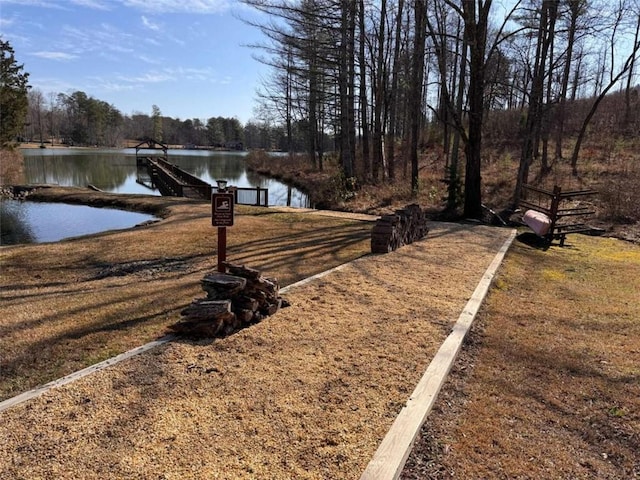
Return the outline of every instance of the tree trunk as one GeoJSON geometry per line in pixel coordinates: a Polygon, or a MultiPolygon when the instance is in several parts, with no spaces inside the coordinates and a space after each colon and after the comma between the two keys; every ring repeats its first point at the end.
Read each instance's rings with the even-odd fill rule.
{"type": "Polygon", "coordinates": [[[383,127],[382,110],[384,102],[385,83],[386,69],[384,63],[385,28],[386,24],[386,0],[381,0],[380,9],[381,20],[378,35],[377,69],[374,90],[374,103],[373,148],[373,160],[372,171],[374,180],[378,180],[381,173],[384,177],[383,160],[383,127]]]}
{"type": "Polygon", "coordinates": [[[516,205],[521,195],[522,185],[528,182],[529,170],[535,156],[541,130],[545,71],[545,67],[552,36],[552,28],[555,24],[555,13],[557,9],[557,0],[545,0],[541,10],[533,78],[525,129],[525,136],[522,148],[517,180],[512,203],[516,205]]]}
{"type": "Polygon", "coordinates": [[[386,143],[386,153],[388,176],[391,180],[395,178],[395,145],[397,129],[396,127],[397,121],[396,117],[397,113],[398,94],[397,94],[399,70],[399,62],[401,35],[402,19],[404,0],[399,0],[396,21],[392,75],[391,87],[388,93],[389,103],[389,118],[388,133],[386,143]]]}
{"type": "MultiPolygon", "coordinates": [[[[461,185],[459,169],[459,152],[461,136],[461,130],[455,129],[454,131],[451,161],[448,174],[448,185],[447,208],[451,210],[457,208],[460,200],[460,193],[461,185]]],[[[467,57],[467,46],[466,39],[464,36],[462,40],[461,51],[460,67],[456,105],[456,116],[461,119],[463,115],[463,108],[465,84],[467,57]]]]}
{"type": "Polygon", "coordinates": [[[561,90],[559,98],[559,103],[556,115],[557,120],[555,148],[555,161],[561,160],[563,156],[562,151],[562,146],[564,138],[564,132],[566,112],[566,104],[570,73],[577,26],[577,21],[581,6],[584,0],[569,0],[569,6],[571,15],[568,35],[567,48],[565,62],[561,84],[561,90]]]}
{"type": "Polygon", "coordinates": [[[484,110],[485,59],[488,18],[492,0],[487,0],[484,4],[478,0],[479,11],[476,15],[476,2],[463,2],[463,9],[465,28],[465,38],[469,46],[470,60],[469,83],[468,97],[469,101],[468,138],[465,148],[466,161],[464,203],[464,215],[468,218],[478,218],[482,217],[481,168],[482,130],[484,110]]]}
{"type": "Polygon", "coordinates": [[[409,154],[411,165],[411,189],[413,197],[417,196],[419,188],[418,167],[418,140],[422,114],[422,88],[424,68],[424,59],[426,28],[426,5],[424,1],[418,0],[414,0],[415,24],[414,42],[411,66],[411,95],[410,142],[410,150],[409,154]]]}
{"type": "Polygon", "coordinates": [[[352,74],[354,70],[353,57],[354,48],[353,43],[353,28],[355,24],[353,16],[353,1],[341,0],[341,17],[340,30],[341,36],[339,52],[340,58],[338,85],[339,91],[340,117],[340,157],[342,169],[346,179],[354,176],[354,153],[355,148],[354,141],[355,126],[353,124],[353,92],[351,88],[353,84],[352,74]]]}
{"type": "MultiPolygon", "coordinates": [[[[623,128],[627,131],[630,130],[631,110],[631,98],[632,80],[634,72],[635,60],[635,55],[632,59],[629,69],[627,83],[625,90],[625,112],[623,124],[623,128]]],[[[636,24],[636,28],[634,38],[634,45],[638,44],[639,40],[640,32],[640,13],[639,11],[636,24]]]]}
{"type": "Polygon", "coordinates": [[[360,38],[359,51],[360,75],[360,84],[359,88],[360,96],[360,111],[362,135],[362,148],[363,178],[367,181],[371,175],[371,162],[369,146],[369,127],[367,115],[368,106],[366,88],[366,67],[365,50],[366,40],[364,0],[360,0],[359,6],[360,10],[358,15],[359,19],[360,38]]]}

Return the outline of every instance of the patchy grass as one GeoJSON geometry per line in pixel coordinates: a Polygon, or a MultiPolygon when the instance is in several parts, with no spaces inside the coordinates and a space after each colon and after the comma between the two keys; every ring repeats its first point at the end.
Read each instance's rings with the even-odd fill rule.
{"type": "Polygon", "coordinates": [[[636,478],[640,473],[640,318],[640,246],[613,239],[572,235],[569,248],[553,248],[543,251],[516,241],[507,256],[470,339],[470,353],[462,357],[423,431],[423,439],[417,443],[403,478],[580,478],[617,479],[636,478]]]}

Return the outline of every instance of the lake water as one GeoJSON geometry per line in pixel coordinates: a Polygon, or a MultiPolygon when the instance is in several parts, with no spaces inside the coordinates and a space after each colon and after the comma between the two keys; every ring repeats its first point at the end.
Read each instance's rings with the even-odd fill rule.
{"type": "MultiPolygon", "coordinates": [[[[24,158],[25,181],[29,184],[57,184],[63,186],[77,186],[84,187],[91,185],[108,192],[160,195],[158,191],[139,183],[144,182],[146,171],[139,171],[136,165],[135,149],[105,150],[51,149],[26,149],[22,151],[24,158]]],[[[247,187],[260,187],[269,189],[269,205],[286,205],[290,194],[290,205],[296,207],[309,207],[309,200],[305,194],[278,181],[246,170],[245,160],[246,152],[219,152],[200,150],[169,150],[168,155],[169,162],[213,185],[220,179],[227,180],[228,186],[247,187]]]]}
{"type": "Polygon", "coordinates": [[[0,203],[0,245],[53,242],[72,237],[97,233],[103,231],[128,228],[155,218],[151,215],[109,208],[100,208],[78,205],[72,205],[60,203],[44,203],[2,199],[0,203]]]}
{"type": "MultiPolygon", "coordinates": [[[[157,189],[150,188],[145,170],[139,170],[136,165],[135,149],[99,150],[59,149],[23,149],[25,184],[50,184],[85,187],[92,185],[104,191],[116,193],[160,195],[157,189]]],[[[63,204],[46,204],[8,200],[2,200],[0,212],[1,245],[20,243],[46,242],[113,229],[128,228],[154,217],[125,211],[63,204]]],[[[309,200],[305,194],[278,181],[247,171],[245,167],[245,152],[221,152],[178,150],[169,150],[169,162],[213,185],[220,179],[227,180],[229,186],[268,188],[269,205],[290,205],[296,207],[309,207],[309,200]]]]}

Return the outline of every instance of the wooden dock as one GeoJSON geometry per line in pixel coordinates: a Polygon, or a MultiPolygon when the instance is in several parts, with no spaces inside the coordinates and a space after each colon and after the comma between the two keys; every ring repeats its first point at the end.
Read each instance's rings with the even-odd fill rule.
{"type": "Polygon", "coordinates": [[[164,160],[157,158],[149,158],[147,161],[147,169],[154,185],[158,188],[162,195],[169,196],[175,196],[193,198],[210,199],[212,192],[212,186],[208,183],[195,176],[164,160]]]}
{"type": "Polygon", "coordinates": [[[136,163],[138,170],[146,173],[146,178],[137,182],[151,188],[157,188],[163,196],[174,196],[205,199],[211,199],[212,185],[170,163],[168,159],[168,145],[152,139],[148,139],[135,146],[136,154],[136,163]]]}
{"type": "MultiPolygon", "coordinates": [[[[207,182],[181,169],[168,161],[168,146],[159,142],[150,139],[136,145],[136,162],[138,170],[138,183],[153,189],[157,188],[163,196],[175,196],[199,199],[210,200],[212,194],[218,189],[207,182]]],[[[235,204],[262,206],[268,206],[268,189],[257,187],[252,188],[230,187],[227,192],[234,194],[235,204]]]]}

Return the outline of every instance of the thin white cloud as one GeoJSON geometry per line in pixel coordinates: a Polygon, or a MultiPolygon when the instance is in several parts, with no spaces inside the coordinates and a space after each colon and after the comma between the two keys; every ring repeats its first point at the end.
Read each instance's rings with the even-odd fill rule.
{"type": "Polygon", "coordinates": [[[55,0],[2,0],[2,3],[9,4],[16,4],[20,6],[37,7],[45,8],[64,9],[64,6],[59,3],[60,2],[56,3],[55,0]]]}
{"type": "Polygon", "coordinates": [[[168,81],[173,81],[177,79],[172,74],[165,72],[157,72],[153,71],[139,76],[128,77],[124,76],[119,76],[118,79],[123,82],[134,83],[160,83],[168,81]]]}
{"type": "Polygon", "coordinates": [[[77,56],[69,53],[56,51],[41,51],[32,53],[32,55],[37,57],[51,60],[62,61],[68,61],[77,58],[77,56]]]}
{"type": "Polygon", "coordinates": [[[166,82],[204,82],[214,84],[227,84],[231,82],[231,77],[220,77],[214,69],[207,67],[203,68],[185,67],[170,67],[159,70],[152,70],[143,74],[130,76],[120,75],[116,77],[116,81],[122,84],[156,84],[166,82]]]}
{"type": "Polygon", "coordinates": [[[113,1],[109,0],[67,0],[63,1],[59,0],[0,0],[0,3],[20,5],[18,6],[35,7],[62,10],[72,10],[74,6],[77,6],[89,8],[106,11],[111,10],[113,6],[113,1]]]}
{"type": "Polygon", "coordinates": [[[100,0],[71,0],[73,4],[84,7],[107,11],[111,9],[111,5],[107,2],[100,0]]]}
{"type": "Polygon", "coordinates": [[[149,57],[145,55],[138,55],[138,59],[148,64],[155,65],[159,65],[163,62],[162,61],[158,59],[149,57]]]}
{"type": "Polygon", "coordinates": [[[129,83],[119,83],[108,80],[98,77],[92,77],[91,80],[103,90],[113,92],[131,91],[137,89],[136,85],[129,83]]]}
{"type": "Polygon", "coordinates": [[[80,89],[79,86],[58,78],[38,77],[30,77],[30,84],[34,87],[46,92],[56,92],[54,93],[76,90],[80,89]]]}
{"type": "Polygon", "coordinates": [[[123,5],[143,11],[161,13],[192,13],[213,14],[222,13],[228,11],[235,2],[232,0],[122,0],[123,5]]]}
{"type": "Polygon", "coordinates": [[[160,25],[153,22],[143,15],[141,18],[143,25],[147,28],[153,31],[160,31],[161,27],[160,25]]]}
{"type": "Polygon", "coordinates": [[[161,44],[158,40],[147,37],[147,38],[144,39],[144,42],[150,45],[152,45],[157,47],[161,46],[161,44]]]}
{"type": "Polygon", "coordinates": [[[99,29],[83,28],[74,27],[66,25],[62,28],[63,36],[62,43],[65,49],[73,51],[79,54],[91,52],[96,52],[101,55],[108,52],[125,53],[131,53],[135,50],[132,44],[133,38],[132,34],[121,31],[117,28],[103,22],[99,29]]]}
{"type": "Polygon", "coordinates": [[[218,81],[216,72],[211,68],[207,67],[203,68],[181,67],[171,68],[164,69],[167,73],[175,77],[178,77],[183,80],[192,81],[205,81],[218,83],[218,81]]]}

